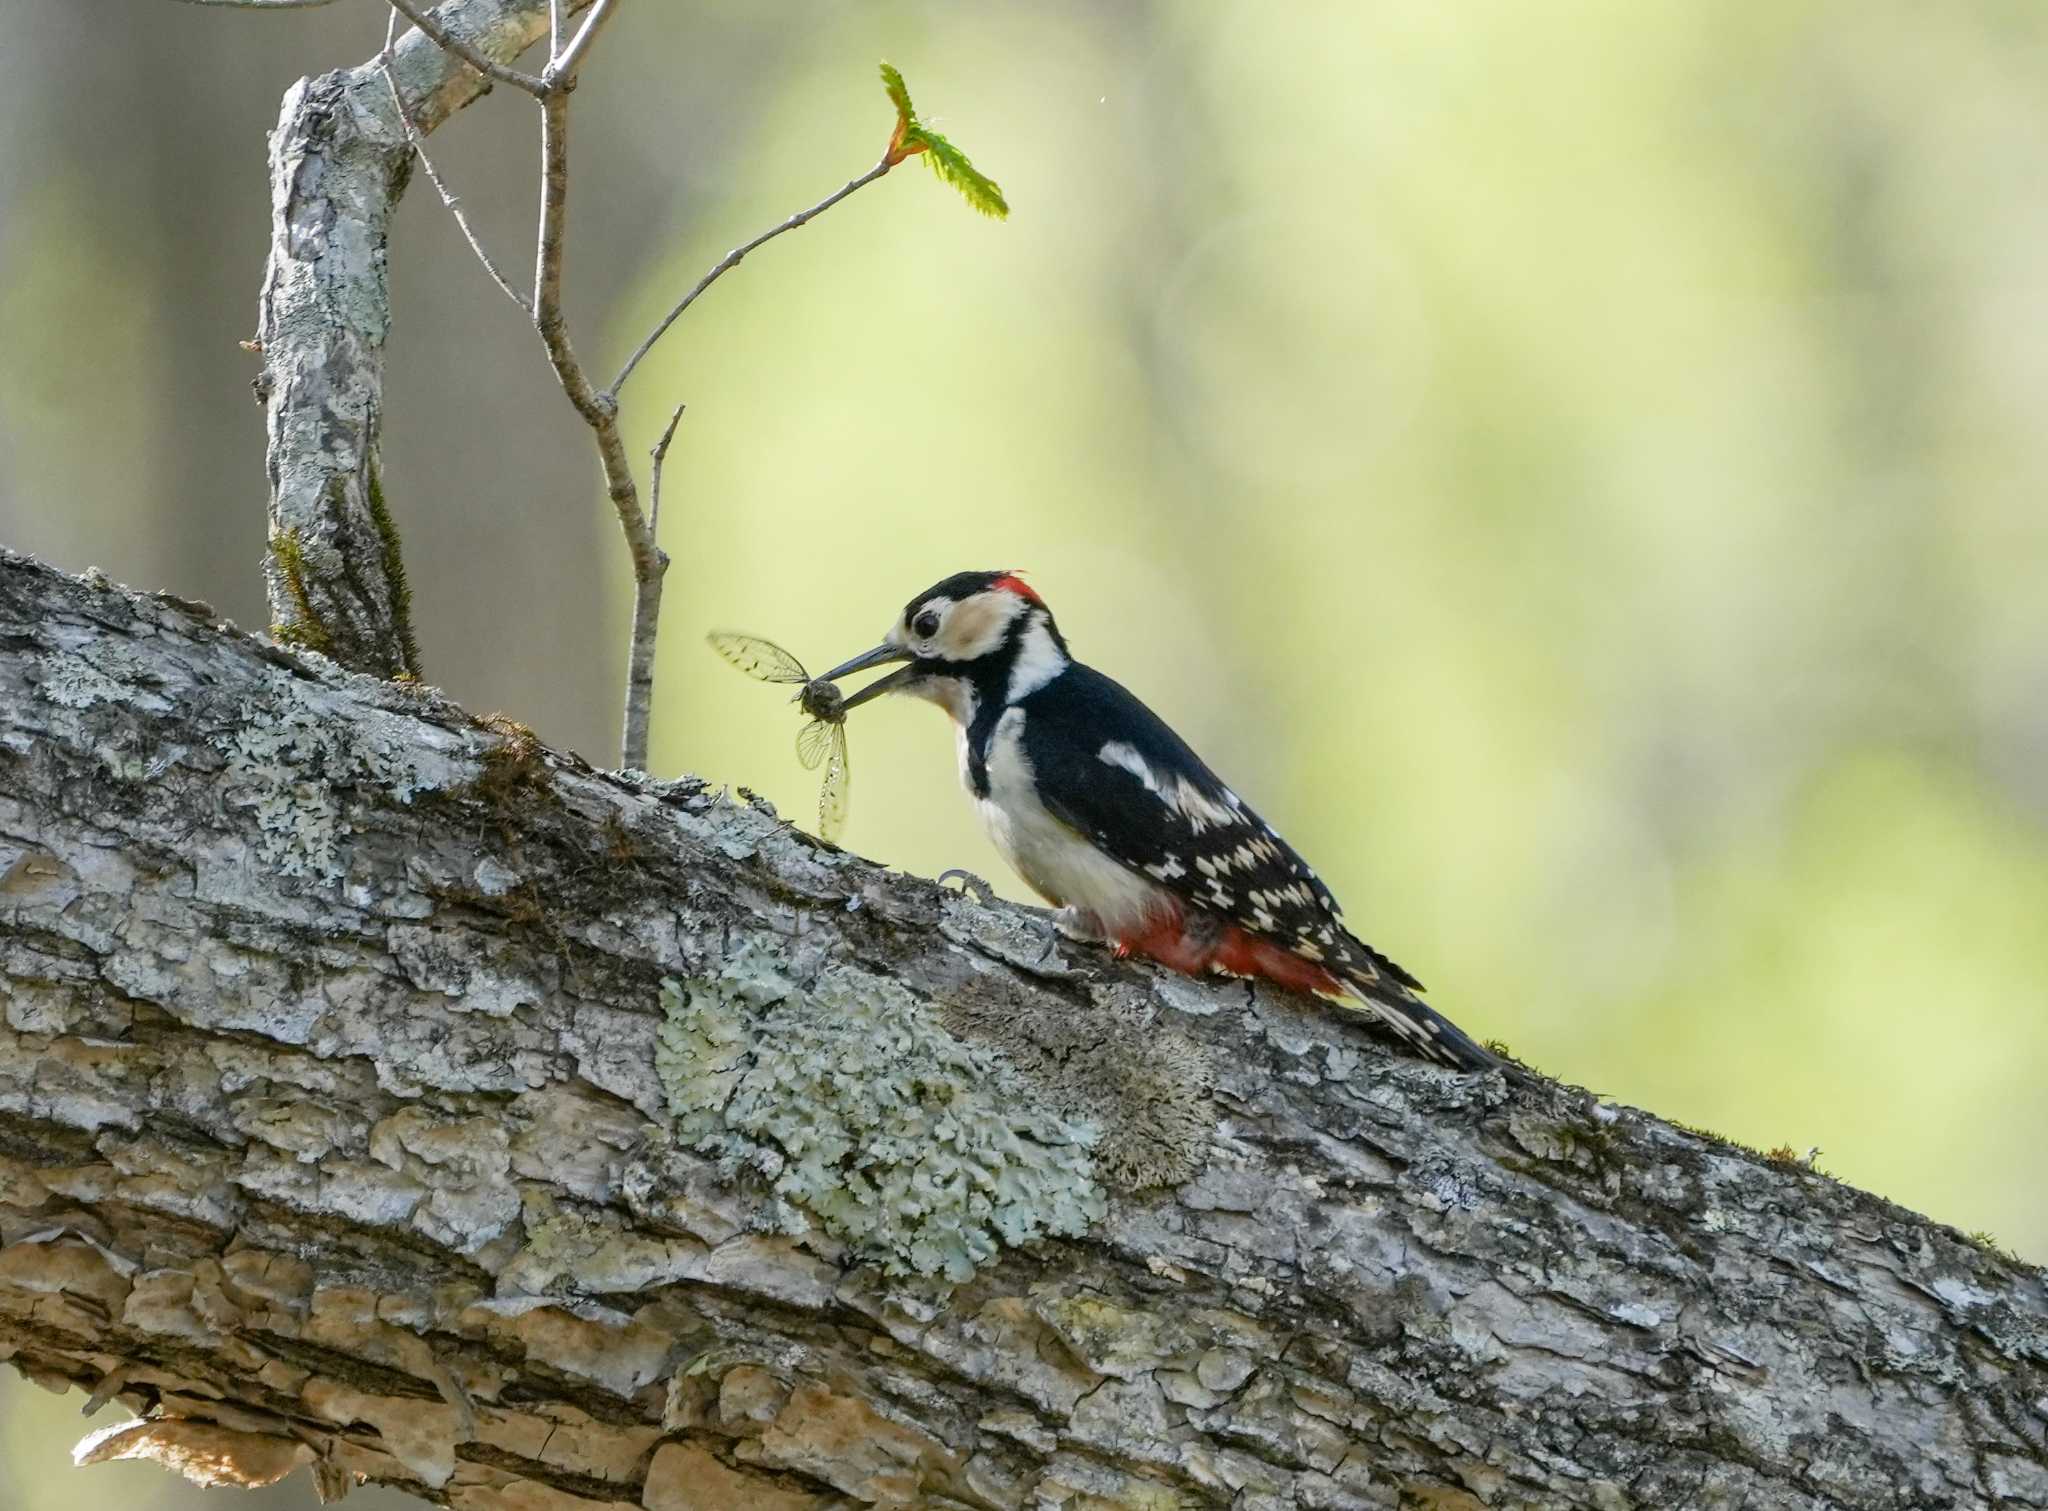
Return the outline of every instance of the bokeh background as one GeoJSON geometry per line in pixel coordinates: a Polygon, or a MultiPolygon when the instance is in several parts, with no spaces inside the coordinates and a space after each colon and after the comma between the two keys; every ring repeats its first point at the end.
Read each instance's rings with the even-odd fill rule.
{"type": "MultiPolygon", "coordinates": [[[[636,454],[686,399],[667,483],[668,578],[654,766],[751,786],[803,821],[816,799],[778,700],[704,651],[706,628],[751,628],[822,665],[871,644],[913,591],[960,567],[1028,567],[1080,653],[1138,690],[1315,861],[1366,935],[1419,973],[1463,1026],[1576,1083],[1763,1147],[1818,1148],[1821,1167],[2035,1258],[2048,1251],[2048,195],[2048,10],[2029,0],[1562,1],[1098,3],[628,4],[584,75],[572,207],[571,320],[592,367],[609,373],[654,317],[718,255],[872,163],[890,125],[874,63],[900,63],[922,106],[1008,190],[1012,221],[982,221],[914,163],[754,257],[687,317],[626,391],[636,454]]],[[[266,15],[142,1],[10,0],[0,62],[0,541],[261,621],[262,434],[247,355],[268,229],[263,136],[295,77],[367,58],[384,31],[374,3],[266,15]]],[[[465,252],[423,181],[397,219],[385,485],[405,533],[429,675],[474,709],[510,711],[554,742],[613,759],[625,572],[587,443],[529,332],[465,252]]],[[[916,872],[964,864],[1018,895],[957,792],[951,736],[921,704],[855,718],[852,848],[916,872]]],[[[76,1408],[0,1374],[0,1509],[183,1505],[192,1494],[151,1469],[68,1470],[76,1408]]],[[[531,103],[500,90],[434,139],[435,156],[503,260],[528,256],[537,144],[531,103]]],[[[311,1504],[296,1481],[263,1503],[311,1504]]]]}

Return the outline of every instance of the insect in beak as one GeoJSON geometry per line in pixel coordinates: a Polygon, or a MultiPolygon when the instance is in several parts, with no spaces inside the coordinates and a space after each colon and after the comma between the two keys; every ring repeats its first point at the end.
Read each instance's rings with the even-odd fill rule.
{"type": "MultiPolygon", "coordinates": [[[[886,642],[826,672],[820,680],[836,682],[851,673],[892,662],[910,660],[910,652],[900,646],[886,642]]],[[[841,709],[849,710],[876,697],[904,686],[917,674],[916,666],[906,666],[847,695],[841,709]]]]}
{"type": "Polygon", "coordinates": [[[793,699],[811,717],[798,734],[796,747],[799,763],[806,770],[824,769],[818,808],[820,838],[836,843],[845,826],[848,808],[849,768],[842,699],[838,687],[826,678],[812,679],[799,660],[770,640],[734,631],[712,631],[706,638],[713,649],[733,666],[760,681],[798,686],[793,699]]]}

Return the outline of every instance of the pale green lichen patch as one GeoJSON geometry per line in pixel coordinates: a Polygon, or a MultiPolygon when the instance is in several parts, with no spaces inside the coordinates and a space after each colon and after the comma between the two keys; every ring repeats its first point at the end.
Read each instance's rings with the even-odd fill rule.
{"type": "Polygon", "coordinates": [[[37,700],[61,709],[83,711],[111,705],[147,713],[166,713],[174,706],[157,687],[158,678],[147,658],[129,644],[100,642],[74,624],[56,624],[49,627],[41,639],[48,649],[30,659],[30,678],[37,700]]]}
{"type": "Polygon", "coordinates": [[[1000,1057],[948,1034],[917,999],[894,983],[836,963],[801,987],[784,977],[764,952],[742,942],[712,977],[665,982],[655,1064],[681,1141],[738,1169],[757,1169],[789,1206],[788,1227],[801,1233],[811,1219],[888,1272],[967,1279],[1005,1245],[1084,1233],[1107,1209],[1093,1165],[1097,1128],[1051,1111],[1000,1057]]]}
{"type": "Polygon", "coordinates": [[[212,742],[227,759],[227,784],[234,800],[254,810],[259,857],[286,875],[333,882],[342,878],[341,842],[349,829],[336,786],[370,787],[404,804],[431,785],[417,752],[403,742],[366,725],[319,717],[311,708],[295,704],[271,710],[244,703],[236,727],[212,742]]]}
{"type": "Polygon", "coordinates": [[[119,684],[84,659],[77,657],[45,657],[40,660],[36,695],[44,701],[60,707],[79,709],[121,700],[124,690],[119,684]]]}

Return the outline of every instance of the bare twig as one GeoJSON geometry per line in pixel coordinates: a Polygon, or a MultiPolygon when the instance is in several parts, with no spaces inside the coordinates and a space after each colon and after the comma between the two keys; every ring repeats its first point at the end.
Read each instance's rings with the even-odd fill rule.
{"type": "Polygon", "coordinates": [[[657,539],[661,507],[663,471],[668,450],[674,434],[686,408],[685,404],[678,402],[659,440],[651,450],[651,467],[649,529],[650,537],[657,539]]]}
{"type": "MultiPolygon", "coordinates": [[[[593,434],[607,490],[626,542],[634,574],[635,592],[620,759],[627,768],[645,768],[651,720],[653,669],[663,581],[669,558],[656,543],[662,464],[684,408],[679,404],[653,452],[648,511],[643,512],[638,488],[623,443],[618,416],[618,390],[659,339],[708,287],[765,242],[802,225],[889,171],[903,156],[894,144],[873,167],[819,201],[730,252],[692,288],[637,349],[608,390],[596,390],[574,350],[562,306],[568,182],[569,97],[580,65],[614,8],[613,0],[594,0],[576,34],[564,46],[560,0],[548,0],[550,58],[538,80],[494,64],[429,21],[418,0],[388,0],[429,37],[488,76],[510,81],[539,100],[542,113],[542,191],[531,300],[518,299],[471,235],[471,245],[501,286],[529,311],[561,388],[593,434]]],[[[427,172],[453,211],[455,203],[428,163],[427,172]]]]}
{"type": "Polygon", "coordinates": [[[550,87],[540,79],[494,61],[442,26],[418,0],[388,0],[417,28],[441,47],[489,78],[512,85],[539,99],[546,96],[550,87]]]}
{"type": "Polygon", "coordinates": [[[645,767],[652,700],[653,659],[662,583],[669,558],[656,547],[619,430],[616,403],[594,388],[575,353],[561,305],[568,183],[569,98],[578,68],[613,7],[612,0],[595,0],[573,39],[561,46],[561,0],[549,0],[550,59],[539,79],[494,64],[431,21],[417,0],[389,0],[390,4],[446,50],[490,76],[513,83],[539,100],[542,113],[542,197],[531,300],[516,295],[472,236],[470,244],[505,291],[530,313],[562,390],[593,433],[607,490],[628,545],[636,586],[621,756],[625,767],[645,767]]]}
{"type": "Polygon", "coordinates": [[[568,99],[558,93],[542,100],[542,197],[536,254],[533,305],[537,326],[556,370],[577,409],[593,424],[602,417],[586,379],[577,385],[571,377],[582,378],[581,370],[568,341],[561,303],[568,168],[568,99]]]}
{"type": "Polygon", "coordinates": [[[525,313],[531,318],[532,308],[526,297],[514,289],[483,246],[460,206],[459,200],[451,193],[435,168],[426,150],[423,137],[404,99],[391,66],[398,11],[394,8],[389,11],[384,49],[378,60],[408,141],[430,182],[453,217],[471,249],[495,284],[525,313]]]}
{"type": "Polygon", "coordinates": [[[535,324],[562,388],[594,433],[608,493],[624,533],[634,572],[635,594],[620,760],[626,768],[645,768],[653,691],[653,666],[663,580],[669,559],[655,544],[650,524],[643,512],[618,425],[616,403],[595,391],[573,350],[561,304],[568,181],[569,92],[557,88],[542,98],[543,140],[542,203],[536,259],[534,301],[535,324]]]}
{"type": "Polygon", "coordinates": [[[613,7],[612,0],[595,0],[576,35],[565,51],[552,54],[543,76],[545,82],[552,88],[566,88],[572,85],[583,56],[610,15],[613,7]]]}
{"type": "Polygon", "coordinates": [[[729,252],[689,290],[636,349],[606,391],[605,396],[615,402],[624,384],[635,369],[672,325],[715,281],[738,265],[747,255],[774,238],[802,226],[863,187],[888,173],[897,160],[886,154],[875,166],[848,182],[819,202],[795,214],[753,239],[729,252]]]}

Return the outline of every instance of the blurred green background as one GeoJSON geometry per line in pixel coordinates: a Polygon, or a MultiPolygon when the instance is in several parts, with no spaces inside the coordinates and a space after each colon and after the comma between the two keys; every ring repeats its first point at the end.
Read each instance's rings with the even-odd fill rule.
{"type": "MultiPolygon", "coordinates": [[[[784,708],[702,648],[714,625],[767,633],[819,666],[871,644],[912,592],[961,567],[1028,567],[1080,654],[1138,689],[1319,866],[1362,933],[1420,974],[1463,1026],[1574,1082],[1761,1146],[1819,1147],[1823,1169],[2048,1259],[2048,435],[2048,11],[2034,3],[1698,3],[950,4],[813,3],[625,7],[584,75],[573,199],[571,313],[585,357],[604,372],[716,256],[871,164],[890,124],[874,62],[901,64],[925,112],[1003,183],[1014,219],[984,222],[913,164],[752,258],[687,317],[626,391],[636,455],[683,398],[663,524],[671,553],[654,766],[751,786],[806,823],[815,799],[784,708]]],[[[262,434],[247,355],[268,224],[262,137],[294,77],[368,57],[383,35],[374,4],[283,14],[15,0],[0,61],[0,541],[261,621],[262,434]]],[[[512,711],[553,741],[613,760],[625,576],[586,440],[526,331],[419,182],[398,220],[385,485],[405,532],[430,676],[475,709],[512,711]]],[[[952,740],[933,709],[886,705],[854,721],[852,848],[919,873],[964,864],[1018,895],[957,793],[952,740]]],[[[191,1495],[150,1469],[67,1470],[76,1408],[0,1376],[0,1507],[179,1506],[191,1495]]],[[[503,260],[527,255],[536,149],[531,104],[501,90],[435,138],[435,156],[503,260]]]]}

